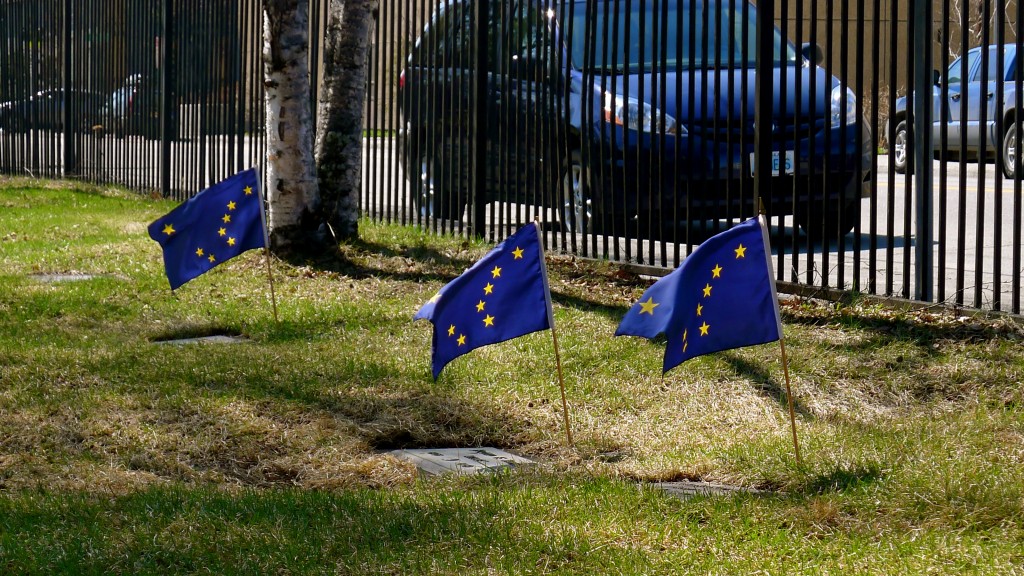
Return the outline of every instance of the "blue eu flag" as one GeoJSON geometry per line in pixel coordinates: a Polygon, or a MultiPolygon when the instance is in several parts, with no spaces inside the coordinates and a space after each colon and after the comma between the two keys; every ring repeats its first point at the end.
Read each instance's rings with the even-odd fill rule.
{"type": "Polygon", "coordinates": [[[450,361],[478,347],[501,342],[526,334],[551,328],[551,304],[542,249],[536,223],[531,223],[510,236],[457,278],[448,283],[415,314],[414,320],[425,319],[433,323],[432,352],[432,370],[435,379],[450,361]]]}
{"type": "Polygon", "coordinates": [[[667,345],[663,365],[664,373],[688,359],[713,352],[779,340],[782,331],[771,261],[766,223],[761,219],[751,219],[707,240],[685,259],[680,267],[651,286],[628,312],[619,325],[615,335],[634,335],[651,339],[663,333],[667,336],[667,345]]]}
{"type": "Polygon", "coordinates": [[[248,250],[265,246],[265,236],[263,224],[263,209],[257,172],[252,168],[232,176],[202,191],[150,225],[148,231],[151,238],[162,246],[166,273],[172,290],[218,265],[248,250]]]}

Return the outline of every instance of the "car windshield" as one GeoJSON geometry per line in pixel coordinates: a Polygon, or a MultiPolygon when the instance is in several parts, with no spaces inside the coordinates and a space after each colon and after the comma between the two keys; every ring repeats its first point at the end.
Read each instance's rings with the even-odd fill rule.
{"type": "MultiPolygon", "coordinates": [[[[745,67],[754,65],[756,57],[756,11],[751,4],[684,2],[681,7],[674,0],[609,0],[604,2],[575,2],[563,6],[562,29],[566,35],[570,61],[581,69],[598,72],[639,73],[667,68],[671,70],[745,67]]],[[[774,62],[779,63],[797,63],[800,56],[776,28],[774,62]]]]}

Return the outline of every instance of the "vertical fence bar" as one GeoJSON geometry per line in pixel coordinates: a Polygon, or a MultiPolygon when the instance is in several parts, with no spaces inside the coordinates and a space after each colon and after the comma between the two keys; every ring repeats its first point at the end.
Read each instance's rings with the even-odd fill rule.
{"type": "MultiPolygon", "coordinates": [[[[1021,125],[1022,113],[1022,98],[1018,95],[1014,102],[1013,124],[1016,136],[1013,143],[1017,148],[1014,155],[1014,204],[1013,259],[1011,289],[1013,303],[1010,310],[1015,314],[1021,314],[1021,170],[1022,166],[1021,159],[1021,125]]],[[[1014,68],[1014,90],[1016,94],[1024,94],[1024,68],[1021,64],[1020,58],[1024,53],[1024,36],[1019,28],[1024,20],[1024,2],[1017,0],[1017,13],[1014,19],[1016,25],[1015,30],[1014,57],[1017,58],[1014,68]]]]}
{"type": "MultiPolygon", "coordinates": [[[[1004,103],[1004,83],[1006,79],[1004,51],[1005,33],[1004,27],[1005,5],[1001,5],[994,10],[993,16],[996,51],[994,65],[997,79],[994,86],[995,98],[993,111],[994,117],[994,140],[993,145],[995,161],[993,171],[995,179],[994,186],[992,256],[992,274],[993,278],[992,305],[993,309],[998,311],[1002,309],[1002,289],[1003,285],[1001,259],[1002,251],[1003,181],[1003,136],[1005,128],[1003,123],[1004,103]]],[[[989,92],[993,91],[993,86],[986,78],[985,91],[989,92]]]]}
{"type": "MultiPolygon", "coordinates": [[[[989,28],[990,0],[983,0],[981,8],[982,14],[982,32],[979,70],[977,78],[979,87],[987,87],[978,91],[976,95],[971,92],[969,84],[965,82],[963,93],[977,98],[979,111],[978,123],[979,135],[979,157],[977,178],[975,244],[975,260],[974,291],[973,306],[978,309],[982,305],[985,282],[984,276],[985,262],[985,224],[986,200],[985,183],[986,163],[984,155],[987,145],[985,123],[987,119],[988,99],[985,93],[987,88],[989,68],[989,28]]],[[[966,131],[970,128],[970,124],[963,124],[962,129],[967,137],[966,131]]]]}
{"type": "Polygon", "coordinates": [[[72,32],[75,20],[73,16],[72,4],[71,0],[64,0],[61,8],[62,16],[61,21],[62,35],[61,46],[62,62],[61,101],[60,107],[57,113],[60,117],[63,146],[62,173],[66,176],[77,172],[76,145],[73,126],[76,97],[72,91],[74,84],[72,74],[72,32]]]}
{"type": "Polygon", "coordinates": [[[755,169],[754,192],[755,206],[762,198],[772,198],[772,159],[771,130],[764,128],[772,126],[773,87],[771,80],[774,49],[773,24],[772,18],[775,13],[775,0],[760,0],[756,14],[756,39],[757,51],[756,62],[757,72],[755,82],[755,124],[757,128],[754,133],[755,153],[755,169]]]}
{"type": "MultiPolygon", "coordinates": [[[[939,236],[937,240],[938,251],[936,292],[935,296],[938,301],[943,301],[947,298],[946,275],[947,268],[946,255],[946,250],[949,240],[947,232],[948,186],[948,177],[947,173],[948,159],[947,151],[949,147],[949,123],[950,119],[948,106],[949,90],[948,82],[943,81],[940,86],[938,120],[941,124],[939,149],[941,158],[940,162],[938,204],[938,224],[939,236]]],[[[943,1],[941,15],[942,21],[940,33],[941,66],[942,74],[946,76],[949,66],[950,14],[948,1],[943,1]]]]}
{"type": "Polygon", "coordinates": [[[171,192],[171,152],[172,130],[172,106],[175,106],[173,76],[172,68],[176,59],[171,55],[176,44],[173,40],[174,14],[174,6],[175,0],[162,0],[162,28],[159,58],[161,91],[160,134],[160,189],[164,197],[168,197],[171,192]]]}
{"type": "Polygon", "coordinates": [[[915,162],[918,167],[915,191],[916,210],[915,275],[915,299],[930,302],[933,298],[933,224],[934,220],[933,199],[932,142],[931,128],[932,124],[931,80],[932,44],[931,0],[916,0],[914,4],[913,43],[915,56],[914,79],[914,90],[918,96],[913,101],[914,110],[915,162]]]}
{"type": "MultiPolygon", "coordinates": [[[[967,176],[965,155],[960,155],[959,162],[959,181],[957,235],[957,252],[956,295],[955,301],[956,305],[963,305],[965,288],[966,234],[967,176]]],[[[960,26],[960,63],[958,73],[961,78],[966,78],[970,71],[968,64],[969,37],[966,32],[969,28],[968,23],[968,11],[964,9],[961,13],[960,26]]],[[[969,102],[969,93],[964,90],[961,82],[960,126],[966,125],[969,102]]],[[[966,145],[965,132],[961,129],[957,135],[960,150],[964,149],[966,145]]]]}
{"type": "MultiPolygon", "coordinates": [[[[472,197],[471,233],[480,239],[485,236],[484,220],[485,216],[484,193],[487,182],[486,175],[487,153],[487,125],[486,102],[488,87],[488,73],[490,65],[488,57],[488,49],[490,0],[481,0],[472,3],[473,13],[472,17],[477,35],[466,45],[475,45],[476,49],[472,54],[470,67],[472,71],[470,77],[472,81],[470,104],[473,131],[470,140],[473,144],[473,156],[469,168],[472,184],[466,198],[472,197]]],[[[463,150],[461,141],[458,149],[463,150]]]]}

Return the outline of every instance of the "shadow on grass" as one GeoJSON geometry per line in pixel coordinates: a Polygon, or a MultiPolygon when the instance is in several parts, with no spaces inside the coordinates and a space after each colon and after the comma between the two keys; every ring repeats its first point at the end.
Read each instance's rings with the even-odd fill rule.
{"type": "Polygon", "coordinates": [[[807,482],[798,491],[809,494],[823,494],[833,492],[842,492],[854,489],[877,482],[884,479],[884,475],[876,464],[858,465],[852,469],[840,468],[809,478],[807,482]]]}
{"type": "MultiPolygon", "coordinates": [[[[914,343],[932,349],[936,342],[953,341],[968,343],[980,343],[1003,337],[1020,329],[1005,323],[981,322],[960,322],[943,313],[918,317],[899,312],[886,316],[873,315],[870,311],[863,313],[848,312],[844,313],[829,312],[820,314],[792,312],[783,308],[783,319],[786,324],[816,327],[829,325],[874,333],[887,342],[895,340],[914,343]]],[[[845,345],[846,349],[873,349],[879,344],[876,338],[870,338],[853,345],[845,345]]]]}
{"type": "MultiPolygon", "coordinates": [[[[788,411],[788,401],[784,382],[777,381],[762,364],[749,361],[729,351],[719,353],[719,357],[729,364],[737,374],[744,376],[760,389],[764,394],[773,399],[784,409],[788,411]]],[[[798,398],[794,398],[793,406],[795,412],[804,417],[813,417],[812,412],[798,398]]]]}
{"type": "MultiPolygon", "coordinates": [[[[424,245],[413,245],[398,249],[382,244],[354,238],[346,243],[338,253],[311,259],[300,255],[284,259],[290,264],[297,266],[312,266],[320,270],[344,275],[355,280],[372,278],[419,283],[432,282],[448,283],[476,263],[486,252],[469,255],[463,249],[458,256],[424,245]]],[[[570,278],[585,276],[591,281],[600,280],[617,287],[628,287],[644,289],[653,282],[643,280],[635,274],[623,273],[594,275],[590,266],[585,270],[574,264],[565,265],[548,261],[548,269],[570,278]],[[569,266],[580,270],[568,270],[569,266]]],[[[593,311],[613,320],[621,320],[629,306],[609,305],[597,298],[590,298],[552,289],[552,301],[564,306],[593,311]]],[[[468,248],[468,243],[463,243],[463,248],[468,248]]]]}

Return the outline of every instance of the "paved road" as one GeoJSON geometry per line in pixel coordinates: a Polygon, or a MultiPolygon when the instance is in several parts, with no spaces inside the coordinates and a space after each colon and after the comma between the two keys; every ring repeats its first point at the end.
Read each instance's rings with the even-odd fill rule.
{"type": "MultiPolygon", "coordinates": [[[[1013,282],[1021,278],[1021,241],[1014,242],[1014,222],[1021,209],[1021,190],[1011,181],[996,177],[994,164],[967,163],[963,172],[964,188],[960,194],[961,164],[933,162],[935,182],[933,238],[932,246],[936,300],[955,301],[960,287],[963,302],[970,307],[1013,309],[1013,282]],[[939,202],[943,181],[946,191],[945,207],[939,202]],[[961,263],[964,272],[956,274],[961,263]]],[[[895,174],[890,179],[887,156],[879,156],[875,209],[865,200],[859,235],[847,234],[842,244],[814,245],[808,253],[805,238],[795,231],[792,218],[773,221],[773,247],[783,280],[897,296],[914,297],[914,253],[919,234],[905,222],[913,222],[913,178],[895,174]]],[[[158,186],[159,143],[139,137],[96,139],[90,136],[82,138],[81,174],[98,181],[115,181],[142,188],[158,186]]],[[[364,164],[363,208],[378,217],[401,222],[412,221],[406,181],[389,140],[367,142],[364,164]]],[[[242,158],[245,166],[260,162],[250,142],[232,146],[223,138],[211,137],[201,143],[193,141],[175,142],[172,161],[178,178],[171,185],[188,191],[212,182],[230,158],[242,158]],[[196,150],[203,149],[204,162],[194,160],[196,150]]],[[[687,252],[686,246],[612,238],[593,239],[561,234],[549,224],[553,248],[642,264],[672,267],[687,252]]],[[[60,174],[60,141],[43,133],[34,142],[42,173],[60,174]]],[[[545,222],[556,222],[552,214],[534,207],[490,205],[488,222],[498,211],[522,224],[538,216],[545,222]]],[[[511,232],[511,226],[493,233],[498,239],[511,232]]],[[[32,153],[23,146],[20,153],[32,153]]]]}
{"type": "MultiPolygon", "coordinates": [[[[1021,277],[1021,245],[1014,243],[1014,205],[1020,211],[1020,186],[995,175],[995,164],[965,163],[963,194],[960,194],[961,165],[956,162],[933,162],[934,185],[933,262],[933,299],[953,303],[959,299],[967,306],[1012,311],[1014,306],[1013,281],[1021,277]],[[940,202],[944,189],[945,204],[940,202]]],[[[888,156],[878,157],[877,194],[874,204],[864,199],[859,234],[849,233],[841,244],[813,245],[808,252],[805,238],[796,231],[792,217],[773,220],[772,237],[776,266],[782,270],[783,280],[813,285],[856,290],[880,295],[913,298],[916,294],[915,276],[917,232],[914,223],[914,178],[889,172],[888,156]]],[[[556,248],[583,251],[587,254],[648,265],[671,267],[686,254],[686,246],[621,239],[571,238],[552,231],[550,240],[556,248]]],[[[401,188],[404,177],[399,169],[390,172],[385,167],[398,164],[389,146],[375,146],[369,166],[400,177],[387,181],[388,189],[401,188]]],[[[515,206],[512,211],[519,222],[531,221],[538,210],[532,207],[515,206]]],[[[541,213],[541,219],[554,223],[553,214],[541,213]]],[[[489,206],[489,214],[506,207],[489,206]]]]}

